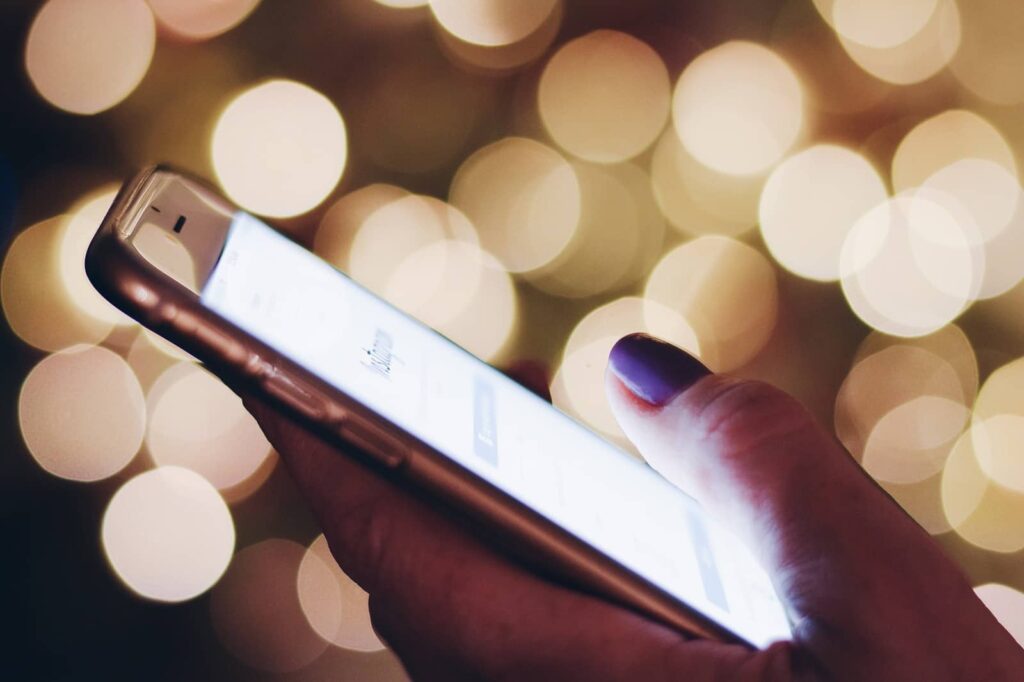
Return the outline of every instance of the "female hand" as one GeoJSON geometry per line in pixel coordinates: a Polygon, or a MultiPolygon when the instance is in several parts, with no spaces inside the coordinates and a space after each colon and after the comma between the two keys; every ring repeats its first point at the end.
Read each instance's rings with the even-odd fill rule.
{"type": "Polygon", "coordinates": [[[605,388],[618,421],[653,468],[693,496],[744,539],[768,571],[795,622],[794,638],[763,651],[690,638],[606,601],[549,583],[497,554],[433,506],[410,495],[253,399],[246,401],[312,505],[339,565],[369,593],[372,621],[415,679],[760,680],[815,679],[864,680],[1011,680],[1024,676],[1024,653],[977,598],[961,571],[792,397],[766,384],[713,375],[684,352],[642,334],[623,338],[612,351],[605,388]]]}

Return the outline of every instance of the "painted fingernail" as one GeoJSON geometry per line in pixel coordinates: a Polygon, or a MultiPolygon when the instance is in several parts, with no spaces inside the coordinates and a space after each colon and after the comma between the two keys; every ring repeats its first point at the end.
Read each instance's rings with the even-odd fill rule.
{"type": "Polygon", "coordinates": [[[612,349],[609,356],[610,369],[638,397],[655,406],[663,406],[702,377],[712,373],[699,360],[675,346],[648,335],[639,333],[626,336],[619,340],[612,349]]]}

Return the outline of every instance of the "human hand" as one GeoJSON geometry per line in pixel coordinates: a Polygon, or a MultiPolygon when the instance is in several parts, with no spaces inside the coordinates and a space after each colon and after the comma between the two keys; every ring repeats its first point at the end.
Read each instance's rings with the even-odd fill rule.
{"type": "Polygon", "coordinates": [[[885,495],[793,398],[765,384],[714,376],[684,352],[640,334],[622,339],[613,350],[606,383],[609,399],[621,426],[656,470],[693,496],[748,543],[770,574],[795,623],[794,639],[762,651],[690,638],[603,600],[552,584],[498,555],[447,516],[347,457],[251,397],[245,400],[310,501],[340,566],[368,592],[374,624],[416,679],[644,680],[707,679],[776,680],[794,679],[947,680],[1016,679],[1024,669],[1024,653],[976,597],[959,569],[908,516],[885,495]]]}

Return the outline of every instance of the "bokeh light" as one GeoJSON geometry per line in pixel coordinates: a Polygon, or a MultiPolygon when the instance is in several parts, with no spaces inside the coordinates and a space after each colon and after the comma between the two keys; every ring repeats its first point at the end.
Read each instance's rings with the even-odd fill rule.
{"type": "Polygon", "coordinates": [[[235,539],[234,524],[226,504],[213,486],[199,474],[180,467],[161,467],[140,474],[126,482],[111,498],[102,520],[102,545],[111,566],[125,584],[141,596],[160,601],[178,602],[190,599],[206,591],[221,577],[231,560],[235,539]]]}
{"type": "Polygon", "coordinates": [[[959,4],[963,35],[960,47],[951,65],[952,70],[960,82],[977,96],[999,105],[1012,105],[1024,101],[1024,84],[1019,76],[1024,69],[1024,53],[1020,48],[1021,37],[1024,33],[1024,7],[1019,3],[1000,0],[967,0],[959,4]]]}
{"type": "Polygon", "coordinates": [[[94,114],[118,104],[134,90],[148,70],[155,46],[155,23],[149,7],[143,0],[49,0],[41,6],[30,27],[25,49],[25,66],[30,79],[41,96],[56,107],[78,114],[94,114]]]}
{"type": "MultiPolygon", "coordinates": [[[[831,21],[836,31],[849,40],[873,48],[889,48],[905,43],[923,30],[938,8],[940,0],[902,0],[896,3],[885,0],[831,0],[831,21]]],[[[819,0],[819,7],[825,4],[819,0]]]]}
{"type": "Polygon", "coordinates": [[[69,210],[70,215],[63,224],[58,257],[61,280],[73,304],[87,315],[109,325],[134,325],[134,321],[117,309],[98,293],[89,281],[85,272],[85,255],[89,244],[114,200],[117,187],[105,187],[83,197],[69,210]]]}
{"type": "Polygon", "coordinates": [[[43,350],[56,351],[79,343],[94,344],[103,340],[112,330],[113,324],[85,314],[74,305],[61,277],[59,255],[65,226],[71,216],[58,216],[33,225],[19,233],[9,247],[0,270],[0,298],[7,323],[17,336],[27,343],[43,350]]]}
{"type": "Polygon", "coordinates": [[[214,629],[227,650],[250,667],[272,672],[288,672],[303,668],[322,654],[328,645],[311,627],[304,614],[299,598],[297,577],[307,549],[294,541],[273,538],[249,546],[238,552],[226,574],[211,593],[210,611],[214,629]]]}
{"type": "Polygon", "coordinates": [[[204,40],[222,34],[239,24],[256,8],[260,0],[162,0],[146,0],[160,26],[175,36],[189,40],[204,40]]]}
{"type": "Polygon", "coordinates": [[[737,236],[753,228],[757,223],[758,200],[765,180],[764,175],[734,175],[718,172],[701,163],[686,150],[673,129],[665,132],[655,146],[651,161],[651,180],[655,196],[662,213],[675,228],[684,234],[692,236],[710,234],[737,236]]]}
{"type": "Polygon", "coordinates": [[[409,194],[407,191],[393,185],[376,183],[347,194],[331,205],[322,218],[316,233],[313,245],[314,252],[321,257],[340,269],[348,271],[349,257],[353,242],[364,222],[377,210],[409,194]]]}
{"type": "Polygon", "coordinates": [[[341,116],[330,100],[308,86],[289,80],[271,80],[251,88],[234,98],[220,115],[213,133],[212,160],[217,176],[225,191],[236,203],[253,212],[272,217],[286,217],[303,213],[315,207],[335,188],[345,167],[347,156],[346,128],[341,116]]]}
{"type": "Polygon", "coordinates": [[[25,378],[18,400],[19,423],[24,441],[35,460],[47,471],[62,478],[81,481],[96,481],[117,473],[129,463],[141,446],[146,426],[145,404],[141,387],[128,364],[118,355],[104,348],[82,345],[44,357],[25,378]]]}
{"type": "Polygon", "coordinates": [[[736,240],[720,236],[704,236],[679,246],[668,252],[654,268],[646,285],[644,296],[677,312],[696,333],[703,361],[714,371],[727,371],[738,368],[752,359],[766,344],[775,326],[778,309],[778,290],[775,269],[760,252],[736,240]]]}
{"type": "Polygon", "coordinates": [[[535,31],[555,9],[560,0],[479,0],[469,4],[461,0],[429,0],[429,5],[438,23],[447,31],[466,42],[487,46],[499,46],[517,42],[535,31]]]}
{"type": "Polygon", "coordinates": [[[363,590],[340,569],[330,551],[325,536],[319,535],[307,549],[298,570],[297,586],[300,605],[311,627],[325,640],[338,647],[355,651],[370,652],[381,650],[385,647],[373,630],[370,618],[367,593],[363,590]]]}
{"type": "Polygon", "coordinates": [[[949,206],[934,200],[922,192],[902,194],[870,210],[851,228],[840,253],[840,271],[843,292],[854,313],[870,326],[889,334],[908,337],[920,336],[936,331],[952,321],[971,303],[979,291],[984,272],[984,251],[979,248],[976,229],[951,213],[949,206]]]}
{"type": "Polygon", "coordinates": [[[996,583],[987,583],[974,588],[976,595],[989,609],[1000,623],[1020,645],[1024,647],[1024,593],[1005,585],[996,583]]]}
{"type": "Polygon", "coordinates": [[[438,32],[439,44],[452,62],[470,72],[492,75],[499,75],[512,72],[529,64],[543,55],[555,40],[561,27],[564,14],[564,4],[558,1],[555,8],[541,24],[532,32],[516,42],[497,46],[482,45],[466,41],[443,29],[438,32]]]}
{"type": "Polygon", "coordinates": [[[768,249],[779,263],[800,276],[823,281],[837,280],[840,275],[840,254],[847,234],[864,214],[887,199],[886,187],[878,173],[870,163],[856,152],[835,145],[816,145],[789,158],[775,168],[765,185],[760,200],[760,226],[768,249]]]}
{"type": "Polygon", "coordinates": [[[672,111],[676,131],[688,151],[702,163],[720,172],[741,175],[762,172],[780,160],[796,141],[803,127],[804,118],[802,89],[797,76],[786,62],[766,47],[746,41],[731,41],[705,52],[687,66],[677,82],[673,96],[672,111]]]}
{"type": "Polygon", "coordinates": [[[998,368],[988,377],[979,393],[973,417],[972,444],[976,458],[987,476],[999,484],[1024,494],[1024,459],[1019,455],[1024,429],[1024,359],[1018,359],[998,368]]]}
{"type": "Polygon", "coordinates": [[[202,475],[218,489],[228,490],[241,484],[259,470],[271,452],[271,448],[253,417],[245,410],[240,398],[208,371],[191,362],[181,362],[170,367],[155,380],[147,395],[149,426],[146,436],[147,450],[158,465],[172,465],[191,469],[202,475]]]}
{"type": "MultiPolygon", "coordinates": [[[[913,84],[926,80],[945,68],[956,53],[961,41],[960,14],[956,0],[938,0],[938,5],[929,15],[922,27],[905,40],[894,45],[877,47],[859,42],[838,33],[843,48],[855,63],[870,74],[884,81],[901,85],[913,84]]],[[[903,33],[924,15],[924,0],[912,0],[912,2],[894,3],[884,3],[886,7],[899,6],[904,16],[903,33]]],[[[868,14],[857,8],[862,4],[876,7],[883,4],[884,0],[873,0],[864,4],[861,0],[842,0],[842,5],[850,7],[849,16],[868,14]]],[[[857,32],[859,37],[866,33],[877,35],[887,35],[888,31],[880,31],[877,25],[874,30],[863,25],[857,32]]],[[[896,27],[898,32],[899,26],[888,21],[876,23],[896,27]]]]}
{"type": "Polygon", "coordinates": [[[452,182],[449,200],[466,214],[479,233],[482,246],[498,258],[510,272],[524,272],[537,269],[552,261],[566,248],[578,226],[581,210],[580,185],[572,166],[557,152],[538,142],[524,138],[507,138],[478,150],[461,165],[452,182]]]}
{"type": "Polygon", "coordinates": [[[665,125],[669,112],[671,89],[667,70],[659,55],[647,44],[625,33],[600,29],[562,45],[548,63],[540,80],[538,94],[539,111],[548,132],[563,149],[585,160],[601,163],[620,162],[636,156],[652,144],[665,125]]]}
{"type": "Polygon", "coordinates": [[[1024,525],[1019,522],[1024,516],[1024,495],[1005,487],[988,477],[979,461],[973,445],[974,436],[972,427],[960,437],[947,460],[944,470],[941,491],[943,508],[954,531],[966,541],[980,548],[996,553],[1011,553],[1024,549],[1024,525]]]}

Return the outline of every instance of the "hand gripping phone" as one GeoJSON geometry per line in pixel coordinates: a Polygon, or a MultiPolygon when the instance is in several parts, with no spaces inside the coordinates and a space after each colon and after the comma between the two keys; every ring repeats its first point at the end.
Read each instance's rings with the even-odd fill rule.
{"type": "Polygon", "coordinates": [[[768,576],[745,547],[687,496],[643,464],[435,331],[385,302],[309,251],[230,203],[205,183],[163,166],[142,171],[122,188],[89,247],[85,266],[92,284],[117,307],[198,358],[224,381],[254,391],[348,455],[469,523],[485,542],[551,579],[602,597],[691,635],[759,647],[791,636],[790,624],[768,576]]]}

